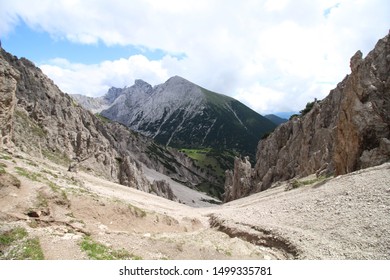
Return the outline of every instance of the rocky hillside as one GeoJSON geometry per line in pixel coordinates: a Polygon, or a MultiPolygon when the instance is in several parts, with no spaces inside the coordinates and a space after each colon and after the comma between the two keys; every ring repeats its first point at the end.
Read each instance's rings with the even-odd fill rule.
{"type": "MultiPolygon", "coordinates": [[[[150,168],[166,174],[174,179],[192,187],[208,180],[206,174],[193,165],[192,161],[183,154],[173,150],[169,150],[138,134],[130,131],[124,126],[110,122],[103,118],[99,118],[75,103],[73,99],[59,90],[59,88],[28,60],[23,58],[19,59],[1,49],[0,63],[1,83],[1,112],[0,116],[1,134],[1,143],[6,145],[9,150],[15,145],[17,151],[25,152],[36,157],[46,158],[69,167],[69,171],[86,170],[92,172],[97,175],[133,188],[156,194],[174,200],[180,200],[172,190],[167,180],[155,180],[144,173],[145,168],[150,168]]],[[[211,198],[206,196],[206,200],[211,198]]]]}
{"type": "MultiPolygon", "coordinates": [[[[257,143],[262,135],[270,131],[275,127],[273,123],[236,100],[227,96],[211,92],[180,77],[176,76],[171,78],[164,83],[154,87],[142,80],[136,80],[133,86],[121,89],[113,88],[104,97],[98,98],[96,102],[104,100],[105,104],[112,102],[111,106],[100,113],[104,116],[121,123],[134,130],[151,137],[161,144],[178,148],[216,148],[222,150],[233,150],[243,155],[248,155],[254,158],[257,143]]],[[[77,102],[89,109],[97,109],[91,101],[75,96],[77,102]]]]}
{"type": "Polygon", "coordinates": [[[252,170],[249,162],[237,159],[235,163],[234,172],[229,172],[225,187],[226,191],[225,201],[231,200],[267,189],[275,182],[316,173],[320,176],[338,175],[380,164],[390,160],[390,39],[388,35],[377,43],[374,49],[363,59],[360,50],[350,59],[351,74],[347,75],[327,97],[319,102],[315,102],[309,112],[294,118],[288,122],[279,126],[270,136],[259,142],[257,153],[257,162],[252,170]]]}

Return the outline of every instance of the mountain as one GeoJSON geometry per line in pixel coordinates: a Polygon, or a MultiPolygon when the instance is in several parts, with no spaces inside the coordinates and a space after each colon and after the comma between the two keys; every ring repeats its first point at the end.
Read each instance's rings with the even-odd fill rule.
{"type": "Polygon", "coordinates": [[[131,129],[151,138],[162,145],[176,148],[192,159],[197,167],[207,173],[210,182],[198,184],[199,189],[215,196],[221,198],[224,191],[225,170],[233,168],[234,157],[241,154],[249,157],[254,162],[257,143],[261,137],[274,129],[276,125],[270,121],[233,98],[207,90],[178,76],[174,76],[162,84],[153,87],[143,80],[136,80],[134,86],[122,88],[111,88],[105,96],[93,99],[77,95],[73,96],[77,103],[90,110],[96,112],[102,110],[99,114],[106,118],[123,124],[131,129]]]}
{"type": "Polygon", "coordinates": [[[291,116],[300,113],[296,111],[290,111],[288,112],[274,112],[276,113],[273,113],[281,118],[288,120],[291,116]]]}
{"type": "MultiPolygon", "coordinates": [[[[198,185],[213,184],[213,178],[209,177],[206,172],[195,166],[193,160],[177,150],[167,148],[156,143],[151,139],[130,130],[124,126],[93,114],[77,104],[69,95],[65,94],[38,68],[31,62],[24,58],[18,59],[1,48],[0,63],[1,82],[0,113],[1,143],[0,148],[9,150],[12,154],[24,153],[34,157],[43,158],[65,166],[74,174],[79,170],[89,171],[98,176],[146,192],[153,193],[160,196],[192,205],[210,205],[207,201],[213,201],[213,197],[194,191],[198,185]]],[[[114,89],[106,98],[116,98],[114,89]]]]}
{"type": "MultiPolygon", "coordinates": [[[[212,92],[190,82],[180,77],[176,76],[169,79],[164,83],[154,87],[142,80],[136,80],[133,86],[121,89],[113,88],[102,99],[113,101],[108,108],[101,111],[101,115],[109,119],[123,124],[130,128],[154,139],[161,144],[178,148],[213,148],[221,150],[232,150],[244,155],[249,155],[254,159],[257,143],[261,136],[274,129],[275,125],[270,121],[233,98],[212,92]],[[109,98],[114,93],[116,98],[109,98]]],[[[76,100],[88,108],[81,99],[76,100]]]]}
{"type": "Polygon", "coordinates": [[[264,117],[268,119],[276,125],[278,126],[279,125],[288,121],[289,120],[285,119],[273,114],[267,114],[269,115],[264,115],[264,117]]]}
{"type": "Polygon", "coordinates": [[[102,98],[98,98],[90,97],[78,94],[71,94],[70,96],[74,99],[80,104],[84,104],[83,105],[84,108],[88,108],[92,113],[97,113],[109,107],[110,103],[106,99],[102,98]]]}
{"type": "Polygon", "coordinates": [[[317,174],[318,178],[349,173],[357,170],[381,164],[390,160],[390,40],[390,34],[378,41],[373,50],[363,59],[360,50],[350,60],[351,71],[324,100],[311,103],[304,114],[298,115],[287,122],[277,127],[274,132],[259,142],[257,153],[257,162],[252,170],[250,162],[246,159],[242,160],[237,157],[233,171],[228,172],[225,187],[225,202],[267,189],[275,182],[303,177],[312,174],[317,174]]]}
{"type": "Polygon", "coordinates": [[[100,97],[91,97],[79,94],[70,94],[71,97],[79,103],[83,107],[87,109],[93,113],[100,113],[101,111],[106,109],[110,107],[110,106],[121,93],[122,95],[122,89],[113,87],[111,87],[107,93],[104,96],[100,97]]]}

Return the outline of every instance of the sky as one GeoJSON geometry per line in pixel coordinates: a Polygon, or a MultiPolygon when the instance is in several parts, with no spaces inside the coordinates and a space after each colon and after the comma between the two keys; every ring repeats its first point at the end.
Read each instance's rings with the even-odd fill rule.
{"type": "Polygon", "coordinates": [[[0,0],[0,38],[4,49],[19,57],[25,57],[32,61],[65,92],[90,96],[103,96],[111,86],[122,87],[134,85],[134,79],[141,79],[153,85],[163,83],[170,77],[178,75],[210,90],[232,96],[261,114],[298,111],[315,98],[322,99],[350,72],[349,60],[357,50],[362,50],[364,57],[373,48],[378,40],[388,34],[390,26],[390,1],[384,0],[163,0],[0,0]]]}

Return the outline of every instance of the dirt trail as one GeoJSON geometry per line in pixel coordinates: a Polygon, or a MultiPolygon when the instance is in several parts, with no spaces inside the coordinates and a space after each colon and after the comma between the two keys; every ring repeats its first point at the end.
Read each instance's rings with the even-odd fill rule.
{"type": "Polygon", "coordinates": [[[202,208],[194,208],[116,184],[83,172],[71,173],[64,168],[41,159],[34,159],[22,154],[21,158],[2,156],[1,162],[7,172],[14,175],[21,181],[21,187],[9,186],[0,188],[0,233],[14,226],[21,226],[27,229],[29,235],[38,237],[46,259],[87,259],[91,257],[80,247],[86,236],[113,250],[123,250],[138,258],[149,259],[390,259],[390,163],[321,182],[316,182],[286,192],[287,183],[258,194],[219,206],[202,208]]]}

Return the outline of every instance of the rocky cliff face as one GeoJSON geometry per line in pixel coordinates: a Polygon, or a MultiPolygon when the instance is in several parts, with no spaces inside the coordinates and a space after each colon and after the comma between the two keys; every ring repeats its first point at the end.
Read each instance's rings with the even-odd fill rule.
{"type": "Polygon", "coordinates": [[[389,35],[379,41],[373,50],[363,59],[360,50],[351,59],[351,73],[323,100],[314,104],[312,109],[306,115],[294,118],[288,122],[279,126],[270,136],[259,142],[257,153],[257,161],[251,173],[251,187],[240,183],[235,178],[246,177],[245,172],[238,170],[225,187],[227,191],[226,201],[234,199],[267,189],[276,181],[287,180],[297,176],[304,176],[315,173],[319,175],[338,175],[348,173],[359,169],[377,165],[390,160],[390,42],[389,35]]]}
{"type": "Polygon", "coordinates": [[[4,60],[0,58],[0,150],[10,148],[12,147],[13,129],[13,119],[14,109],[16,101],[16,94],[15,96],[17,80],[19,77],[19,73],[12,69],[12,67],[4,60]]]}
{"type": "Polygon", "coordinates": [[[226,172],[224,200],[226,202],[245,196],[250,193],[252,187],[252,183],[251,179],[252,171],[251,164],[248,157],[246,157],[243,159],[236,157],[234,163],[234,170],[227,170],[226,172]]]}

